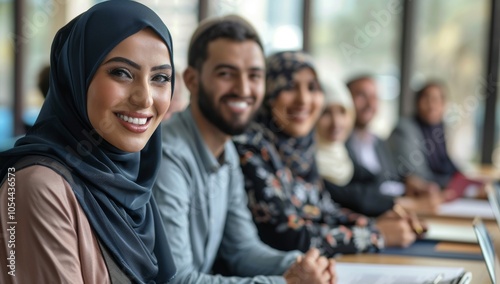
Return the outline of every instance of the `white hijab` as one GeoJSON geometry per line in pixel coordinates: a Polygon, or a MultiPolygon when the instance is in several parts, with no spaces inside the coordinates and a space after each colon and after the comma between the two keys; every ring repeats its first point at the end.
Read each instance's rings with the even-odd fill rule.
{"type": "MultiPolygon", "coordinates": [[[[320,176],[338,186],[343,186],[350,182],[354,171],[353,163],[349,155],[345,145],[345,141],[336,141],[334,142],[328,141],[318,135],[317,136],[317,148],[316,159],[320,176]]],[[[346,136],[347,139],[354,125],[355,116],[355,112],[351,95],[346,86],[341,82],[336,80],[332,81],[330,80],[325,89],[325,106],[339,105],[345,108],[350,120],[350,127],[346,130],[349,132],[346,136]]]]}

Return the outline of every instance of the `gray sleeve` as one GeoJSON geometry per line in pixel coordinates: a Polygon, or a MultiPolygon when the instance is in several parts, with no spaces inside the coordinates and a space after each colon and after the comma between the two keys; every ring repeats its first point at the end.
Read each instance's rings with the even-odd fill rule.
{"type": "Polygon", "coordinates": [[[229,263],[231,263],[231,270],[238,275],[282,275],[291,265],[296,260],[297,256],[303,254],[299,251],[283,252],[272,248],[262,242],[259,237],[249,209],[248,210],[247,197],[243,185],[243,178],[240,167],[235,167],[232,171],[232,189],[223,240],[220,250],[221,256],[229,263]]]}
{"type": "Polygon", "coordinates": [[[387,146],[392,153],[392,157],[399,174],[403,176],[416,175],[425,179],[432,179],[432,173],[428,166],[425,154],[422,147],[425,147],[425,143],[422,136],[418,134],[418,130],[414,124],[407,119],[403,119],[398,124],[391,134],[387,141],[387,146]]]}
{"type": "Polygon", "coordinates": [[[192,238],[189,228],[189,213],[191,192],[190,191],[190,181],[191,179],[187,163],[173,154],[166,151],[163,155],[159,174],[153,191],[158,205],[177,270],[175,278],[171,280],[171,283],[218,283],[223,284],[240,283],[244,284],[249,283],[285,283],[284,278],[280,277],[272,277],[258,276],[253,278],[225,277],[218,275],[211,275],[202,273],[197,270],[193,263],[193,257],[191,243],[192,238]]]}

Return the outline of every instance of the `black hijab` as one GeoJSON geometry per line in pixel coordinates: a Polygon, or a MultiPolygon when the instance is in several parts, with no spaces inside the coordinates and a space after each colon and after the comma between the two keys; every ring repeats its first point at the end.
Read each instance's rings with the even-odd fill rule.
{"type": "MultiPolygon", "coordinates": [[[[151,192],[153,184],[157,175],[161,157],[161,138],[160,127],[156,130],[142,151],[134,153],[123,152],[101,138],[90,123],[87,113],[87,91],[96,71],[109,52],[123,40],[145,28],[150,28],[159,35],[169,49],[173,69],[173,51],[171,37],[167,27],[155,13],[145,6],[135,1],[106,1],[96,5],[80,15],[58,31],[53,41],[50,62],[50,87],[48,95],[35,124],[28,134],[17,142],[14,148],[0,154],[0,177],[5,176],[8,167],[24,156],[31,155],[43,155],[57,160],[67,167],[78,184],[73,190],[96,235],[109,251],[123,271],[137,283],[165,283],[175,275],[175,269],[161,220],[151,192]]],[[[172,91],[175,84],[172,79],[172,91]]]]}

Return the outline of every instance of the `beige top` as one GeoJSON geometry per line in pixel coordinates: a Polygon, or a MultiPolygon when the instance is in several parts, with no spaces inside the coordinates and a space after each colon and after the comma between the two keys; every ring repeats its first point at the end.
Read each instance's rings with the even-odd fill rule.
{"type": "Polygon", "coordinates": [[[37,165],[28,167],[15,173],[15,191],[11,190],[7,180],[1,185],[0,193],[0,283],[100,283],[110,283],[108,272],[96,238],[93,233],[91,227],[70,186],[63,177],[47,167],[37,165]],[[15,220],[7,220],[10,212],[15,212],[15,220]],[[15,258],[15,262],[7,258],[15,258]],[[13,270],[16,276],[11,276],[13,270]],[[14,200],[15,206],[11,204],[14,200]]]}

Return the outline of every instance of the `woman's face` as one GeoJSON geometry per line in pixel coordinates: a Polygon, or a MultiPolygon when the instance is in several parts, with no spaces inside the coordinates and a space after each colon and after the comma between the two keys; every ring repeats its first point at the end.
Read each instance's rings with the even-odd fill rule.
{"type": "Polygon", "coordinates": [[[321,108],[324,97],[314,72],[309,68],[303,68],[293,74],[293,82],[289,88],[281,91],[276,98],[271,103],[273,117],[278,126],[287,134],[293,137],[302,137],[307,135],[313,128],[321,112],[321,108]]]}
{"type": "Polygon", "coordinates": [[[418,116],[425,122],[431,125],[439,124],[443,119],[445,106],[444,95],[441,89],[437,86],[430,86],[425,89],[422,95],[417,104],[418,116]]]}
{"type": "Polygon", "coordinates": [[[321,139],[325,140],[329,142],[343,142],[347,139],[350,130],[352,126],[352,121],[350,121],[348,112],[344,106],[337,104],[329,104],[326,108],[321,115],[319,120],[317,124],[317,133],[321,139]]]}
{"type": "Polygon", "coordinates": [[[167,46],[156,33],[149,29],[144,29],[121,42],[108,54],[96,72],[89,86],[87,96],[87,109],[90,122],[99,134],[108,142],[119,149],[128,152],[137,152],[142,150],[162,120],[170,104],[172,71],[170,56],[167,46]]]}

